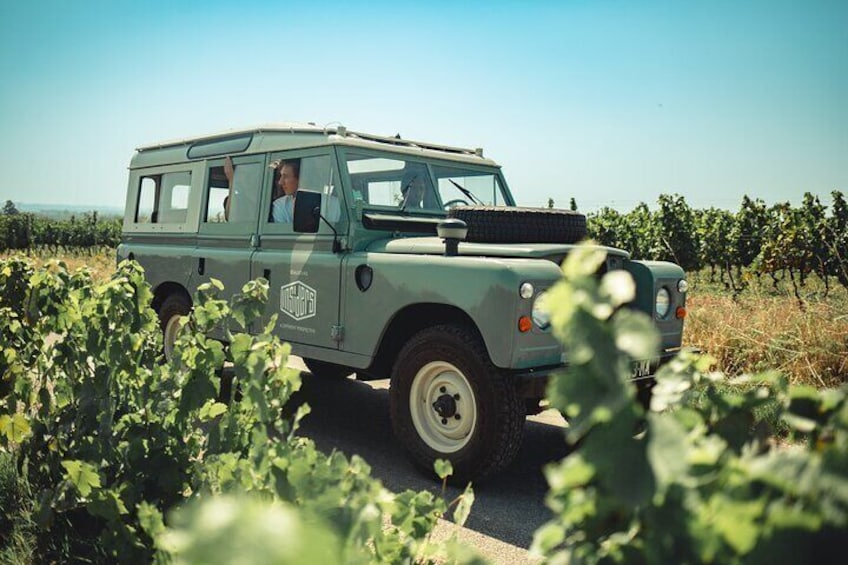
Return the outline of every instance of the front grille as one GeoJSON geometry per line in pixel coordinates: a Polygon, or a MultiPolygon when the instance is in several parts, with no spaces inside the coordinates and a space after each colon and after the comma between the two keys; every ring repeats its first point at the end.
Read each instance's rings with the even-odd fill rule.
{"type": "Polygon", "coordinates": [[[624,265],[624,257],[612,255],[607,255],[606,259],[604,262],[595,274],[596,278],[600,279],[604,275],[609,272],[622,269],[624,265]]]}

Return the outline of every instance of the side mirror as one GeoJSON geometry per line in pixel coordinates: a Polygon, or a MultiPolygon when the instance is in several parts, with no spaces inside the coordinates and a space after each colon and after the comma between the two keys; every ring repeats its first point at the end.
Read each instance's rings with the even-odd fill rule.
{"type": "Polygon", "coordinates": [[[295,232],[302,233],[315,233],[318,231],[320,222],[320,212],[322,200],[322,193],[313,191],[303,190],[297,190],[297,195],[294,202],[293,221],[293,228],[295,232]]]}

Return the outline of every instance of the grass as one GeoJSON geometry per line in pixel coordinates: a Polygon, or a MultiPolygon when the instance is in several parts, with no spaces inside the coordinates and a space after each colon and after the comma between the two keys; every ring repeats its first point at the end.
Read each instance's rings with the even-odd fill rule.
{"type": "Polygon", "coordinates": [[[24,564],[33,563],[36,543],[35,534],[35,526],[32,520],[30,512],[32,505],[32,499],[26,484],[19,476],[15,468],[13,458],[10,453],[0,451],[0,563],[7,563],[24,564]]]}
{"type": "Polygon", "coordinates": [[[33,260],[38,266],[51,259],[57,259],[64,262],[71,271],[85,267],[91,269],[95,280],[106,280],[116,268],[116,254],[114,248],[72,249],[64,249],[37,248],[28,250],[9,250],[0,252],[0,259],[23,255],[33,260]]]}
{"type": "Polygon", "coordinates": [[[775,369],[785,374],[792,384],[804,384],[822,388],[848,383],[848,292],[842,287],[832,287],[825,297],[824,284],[812,277],[802,291],[803,304],[799,302],[788,284],[782,284],[782,288],[774,289],[769,281],[750,280],[748,288],[736,295],[709,281],[706,271],[689,277],[692,285],[687,301],[689,313],[685,326],[684,341],[685,345],[698,347],[718,359],[718,370],[733,375],[775,369]]]}

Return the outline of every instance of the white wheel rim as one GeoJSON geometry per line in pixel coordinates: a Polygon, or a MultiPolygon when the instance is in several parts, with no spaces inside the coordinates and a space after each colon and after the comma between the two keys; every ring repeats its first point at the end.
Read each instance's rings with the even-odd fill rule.
{"type": "Polygon", "coordinates": [[[410,411],[413,424],[419,436],[430,448],[442,453],[455,453],[468,444],[476,427],[477,417],[477,408],[473,391],[469,382],[462,372],[453,365],[443,361],[434,361],[423,366],[414,377],[410,393],[410,411]]]}
{"type": "Polygon", "coordinates": [[[164,344],[164,351],[166,359],[170,360],[172,356],[175,342],[181,327],[181,315],[176,314],[171,316],[165,325],[163,338],[164,344]]]}

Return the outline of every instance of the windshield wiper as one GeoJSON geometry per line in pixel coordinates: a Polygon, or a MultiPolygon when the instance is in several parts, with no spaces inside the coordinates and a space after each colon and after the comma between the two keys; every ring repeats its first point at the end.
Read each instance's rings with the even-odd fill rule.
{"type": "Polygon", "coordinates": [[[468,190],[460,185],[452,179],[446,179],[466,196],[472,200],[476,203],[480,205],[485,205],[481,200],[468,190]]]}

